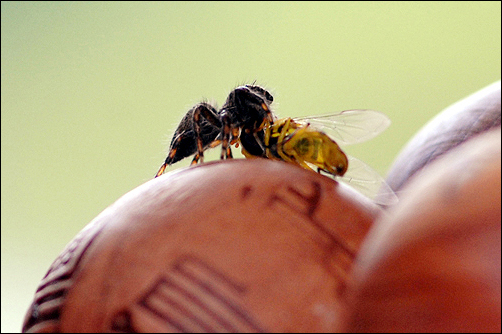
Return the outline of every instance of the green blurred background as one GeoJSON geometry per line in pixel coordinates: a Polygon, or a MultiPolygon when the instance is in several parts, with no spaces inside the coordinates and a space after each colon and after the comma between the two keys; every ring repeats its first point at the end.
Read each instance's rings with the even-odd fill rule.
{"type": "MultiPolygon", "coordinates": [[[[394,123],[385,133],[370,142],[350,147],[346,151],[368,163],[384,175],[402,147],[414,133],[443,108],[501,78],[501,2],[381,3],[376,2],[348,3],[265,3],[261,2],[231,3],[165,3],[103,2],[95,3],[41,2],[1,2],[1,303],[1,332],[18,331],[39,282],[54,259],[79,230],[122,195],[152,178],[163,161],[175,126],[190,106],[205,98],[222,104],[229,91],[239,84],[255,82],[269,89],[275,97],[275,111],[281,116],[315,115],[356,108],[376,109],[388,114],[394,123]]],[[[190,158],[169,169],[189,166],[190,158]]]]}

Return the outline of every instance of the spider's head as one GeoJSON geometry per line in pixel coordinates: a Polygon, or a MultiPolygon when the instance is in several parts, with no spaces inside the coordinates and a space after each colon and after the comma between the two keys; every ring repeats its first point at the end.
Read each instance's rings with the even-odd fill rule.
{"type": "Polygon", "coordinates": [[[253,128],[262,124],[266,118],[271,123],[273,123],[273,115],[270,106],[273,101],[273,96],[262,87],[253,85],[246,85],[235,88],[229,95],[223,109],[227,110],[228,115],[230,116],[234,123],[247,128],[253,128]]]}

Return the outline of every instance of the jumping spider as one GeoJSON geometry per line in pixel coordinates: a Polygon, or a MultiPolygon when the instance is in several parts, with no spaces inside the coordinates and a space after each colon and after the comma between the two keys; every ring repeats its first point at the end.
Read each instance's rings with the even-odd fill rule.
{"type": "Polygon", "coordinates": [[[274,115],[270,109],[270,105],[273,101],[273,96],[262,87],[254,85],[244,85],[236,88],[230,93],[225,103],[219,111],[209,103],[201,102],[190,109],[182,119],[176,130],[172,139],[167,157],[155,177],[162,175],[166,167],[195,153],[192,163],[203,162],[203,152],[207,149],[222,144],[221,159],[232,158],[231,145],[237,143],[242,133],[246,133],[246,140],[240,143],[247,151],[252,152],[264,150],[262,132],[264,127],[273,124],[274,115]]]}

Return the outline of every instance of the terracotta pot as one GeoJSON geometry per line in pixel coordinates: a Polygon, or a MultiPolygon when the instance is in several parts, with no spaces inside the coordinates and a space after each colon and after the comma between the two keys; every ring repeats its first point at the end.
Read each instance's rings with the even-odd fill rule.
{"type": "Polygon", "coordinates": [[[500,127],[469,141],[453,150],[422,170],[403,190],[400,203],[392,209],[375,224],[358,256],[346,295],[347,305],[343,308],[347,313],[339,323],[344,325],[338,330],[354,332],[501,332],[501,135],[500,127]]]}
{"type": "Polygon", "coordinates": [[[394,162],[387,176],[387,183],[398,193],[416,173],[442,155],[473,137],[484,132],[501,126],[501,82],[498,81],[465,98],[445,109],[425,125],[404,147],[394,162]]]}
{"type": "Polygon", "coordinates": [[[94,219],[67,247],[42,281],[25,320],[24,330],[33,332],[180,331],[228,331],[232,332],[283,331],[328,331],[333,328],[339,311],[338,296],[343,292],[354,257],[371,224],[380,211],[372,202],[329,178],[287,163],[257,159],[216,162],[176,171],[150,181],[128,193],[94,219]]]}

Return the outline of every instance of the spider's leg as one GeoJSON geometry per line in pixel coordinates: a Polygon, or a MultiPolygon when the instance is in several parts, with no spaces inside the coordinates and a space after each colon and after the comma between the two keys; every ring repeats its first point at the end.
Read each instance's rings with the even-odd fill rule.
{"type": "Polygon", "coordinates": [[[228,159],[232,159],[233,157],[231,149],[231,147],[232,146],[228,145],[226,151],[226,158],[228,159]]]}
{"type": "MultiPolygon", "coordinates": [[[[192,159],[191,165],[193,165],[197,164],[200,158],[204,159],[202,158],[204,157],[201,157],[199,153],[196,153],[194,156],[193,161],[192,159]]],[[[203,162],[202,159],[201,162],[203,162]]]]}
{"type": "Polygon", "coordinates": [[[211,124],[218,128],[222,126],[215,109],[211,107],[206,104],[201,103],[194,109],[193,116],[193,121],[196,139],[197,153],[194,157],[191,164],[196,164],[200,160],[201,164],[203,162],[204,156],[203,152],[204,150],[203,134],[201,128],[202,121],[202,117],[208,121],[211,124]]]}
{"type": "Polygon", "coordinates": [[[221,144],[221,140],[219,139],[214,140],[211,144],[210,142],[209,146],[211,148],[213,148],[221,144]]]}
{"type": "Polygon", "coordinates": [[[232,158],[232,154],[230,144],[230,138],[233,131],[232,130],[230,124],[230,120],[229,116],[225,113],[222,113],[221,116],[222,126],[221,131],[222,149],[220,157],[221,160],[226,159],[224,158],[230,159],[232,158]]]}
{"type": "Polygon", "coordinates": [[[183,135],[181,134],[174,139],[174,146],[173,144],[164,163],[160,168],[157,173],[155,177],[155,178],[163,174],[165,170],[171,163],[176,154],[178,145],[181,141],[183,139],[183,135]]]}
{"type": "Polygon", "coordinates": [[[232,140],[230,141],[230,145],[234,145],[235,143],[236,147],[238,147],[240,134],[240,128],[236,127],[232,129],[232,133],[231,134],[232,140]]]}
{"type": "Polygon", "coordinates": [[[168,165],[169,164],[164,163],[160,168],[155,177],[155,178],[163,174],[168,165]]]}

